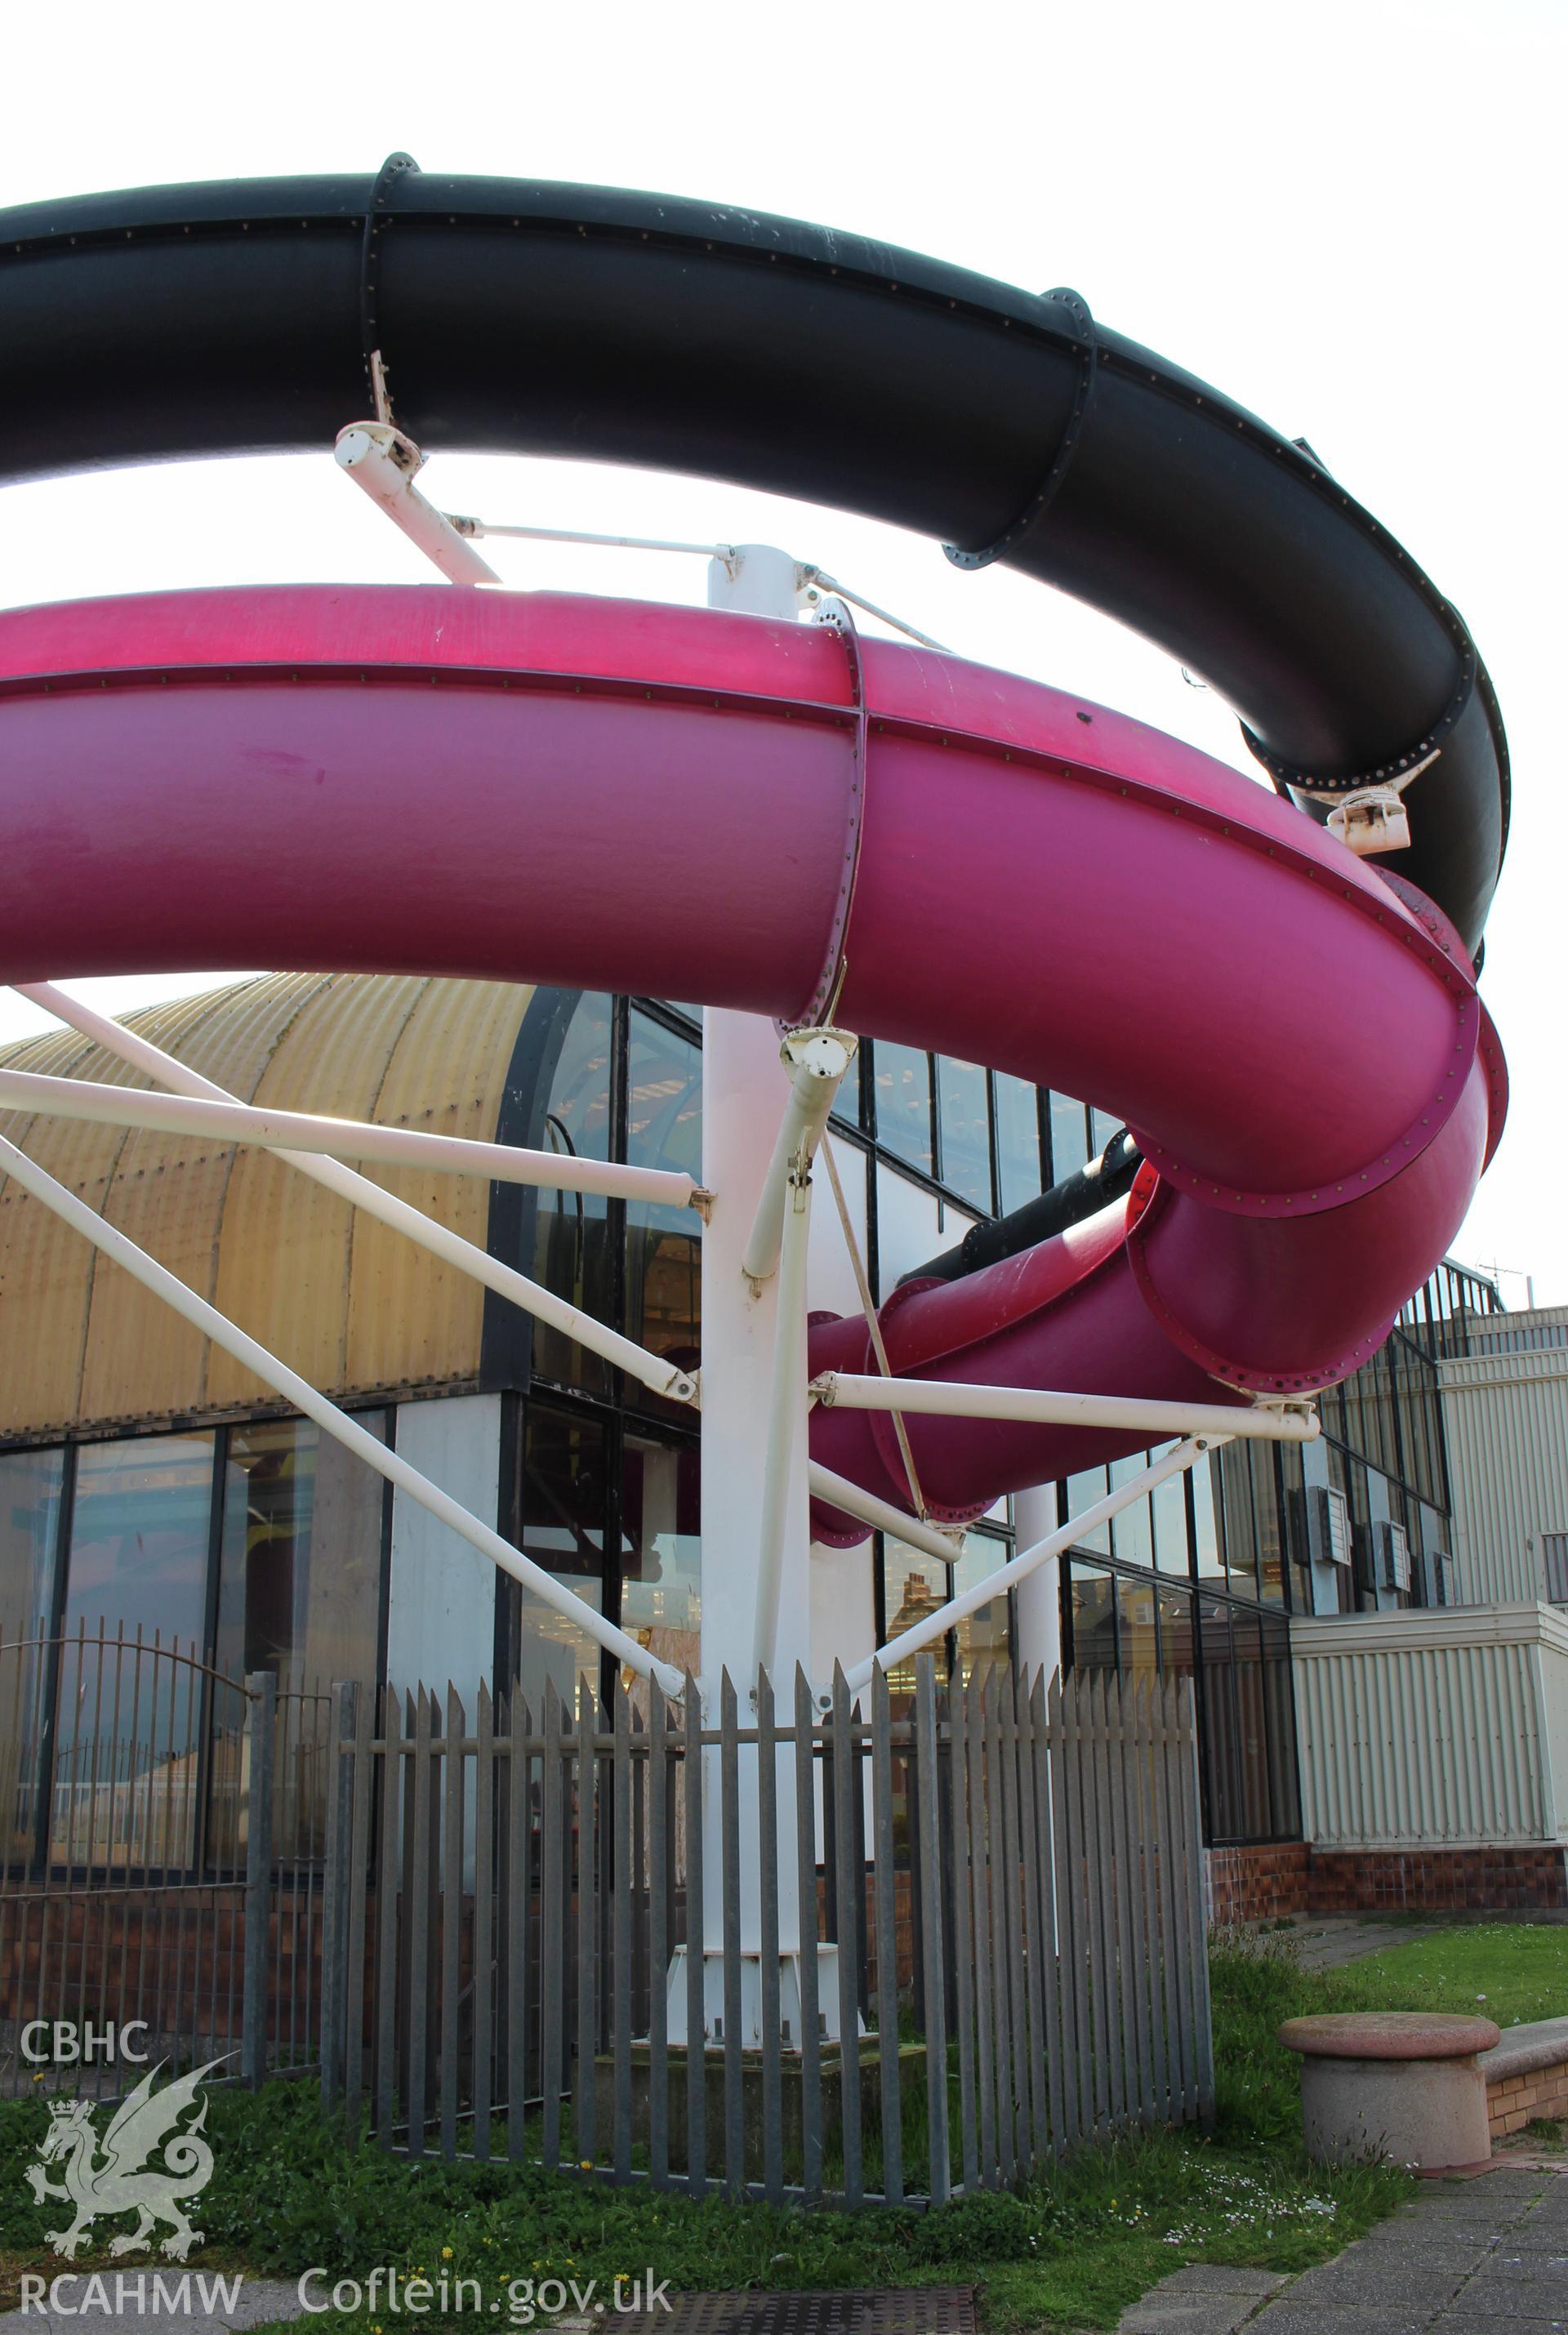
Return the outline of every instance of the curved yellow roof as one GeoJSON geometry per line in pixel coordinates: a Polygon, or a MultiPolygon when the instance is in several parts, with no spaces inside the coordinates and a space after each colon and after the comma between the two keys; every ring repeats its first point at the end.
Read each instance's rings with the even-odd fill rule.
{"type": "MultiPolygon", "coordinates": [[[[482,1288],[262,1150],[214,1148],[188,1138],[18,1113],[0,1113],[0,1132],[308,1379],[340,1398],[471,1381],[479,1372],[482,1288]]],[[[417,976],[268,975],[126,1016],[126,1025],[245,1100],[491,1140],[520,1023],[532,989],[417,976]]],[[[258,1382],[8,1178],[0,1177],[0,1439],[250,1410],[274,1400],[258,1382]]],[[[483,1248],[490,1187],[477,1177],[366,1168],[379,1182],[483,1248]]],[[[63,1030],[0,1051],[4,1066],[136,1086],[148,1082],[92,1042],[63,1030]]]]}

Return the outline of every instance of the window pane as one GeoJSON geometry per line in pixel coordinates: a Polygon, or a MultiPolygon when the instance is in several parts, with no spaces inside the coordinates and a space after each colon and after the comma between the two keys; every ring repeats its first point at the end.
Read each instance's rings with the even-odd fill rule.
{"type": "Polygon", "coordinates": [[[1236,1711],[1232,1654],[1229,1607],[1218,1600],[1204,1599],[1199,1607],[1203,1690],[1205,1767],[1208,1784],[1210,1831],[1214,1840],[1233,1840],[1244,1836],[1245,1827],[1242,1811],[1236,1711]]]}
{"type": "Polygon", "coordinates": [[[1247,1446],[1251,1465],[1253,1526],[1259,1591],[1264,1602],[1278,1605],[1283,1603],[1283,1550],[1272,1447],[1260,1443],[1247,1446]]]}
{"type": "MultiPolygon", "coordinates": [[[[275,1784],[274,1832],[280,1854],[309,1855],[324,1840],[330,1689],[339,1680],[374,1685],[377,1670],[384,1499],[383,1479],[356,1456],[307,1420],[288,1420],[237,1426],[227,1436],[220,1553],[217,1665],[237,1680],[258,1669],[274,1674],[280,1695],[279,1761],[275,1784]]],[[[237,1804],[243,1768],[225,1755],[220,1712],[209,1794],[214,1844],[244,1840],[244,1811],[237,1804]]],[[[384,1439],[385,1413],[360,1414],[360,1424],[384,1439]]]]}
{"type": "Polygon", "coordinates": [[[1217,1456],[1221,1533],[1227,1584],[1234,1594],[1257,1598],[1257,1557],[1248,1448],[1244,1441],[1227,1445],[1217,1456]]]}
{"type": "MultiPolygon", "coordinates": [[[[551,1082],[541,1141],[545,1148],[576,1157],[605,1159],[610,1156],[610,1102],[612,1042],[611,1000],[597,993],[584,996],[573,1015],[551,1082]]],[[[614,1301],[614,1279],[608,1234],[608,1202],[601,1196],[542,1188],[538,1191],[534,1274],[548,1288],[600,1321],[610,1321],[614,1301]]],[[[604,1392],[609,1374],[602,1361],[560,1331],[536,1321],[534,1327],[534,1368],[539,1375],[564,1383],[604,1392]]]]}
{"type": "Polygon", "coordinates": [[[211,1520],[213,1437],[157,1437],[84,1447],[78,1451],[65,1608],[65,1632],[137,1634],[182,1656],[104,1658],[102,1674],[92,1649],[62,1649],[50,1824],[52,1860],[71,1865],[131,1864],[186,1869],[194,1858],[198,1739],[203,1705],[200,1675],[191,1664],[202,1653],[211,1520]]]}
{"type": "MultiPolygon", "coordinates": [[[[1152,1570],[1154,1560],[1153,1525],[1149,1500],[1146,1496],[1120,1512],[1112,1522],[1113,1552],[1119,1561],[1152,1570]]],[[[1144,1471],[1148,1463],[1145,1453],[1129,1455],[1111,1464],[1109,1475],[1111,1488],[1118,1488],[1144,1471]]]]}
{"type": "Polygon", "coordinates": [[[1218,1454],[1198,1460],[1188,1473],[1193,1493],[1193,1516],[1196,1568],[1200,1576],[1220,1574],[1224,1569],[1220,1550],[1215,1492],[1215,1471],[1218,1464],[1218,1454]]]}
{"type": "Polygon", "coordinates": [[[701,1564],[700,1516],[700,1455],[695,1445],[667,1446],[628,1433],[623,1459],[621,1624],[659,1660],[694,1671],[700,1668],[701,1564]]]}
{"type": "MultiPolygon", "coordinates": [[[[891,1642],[936,1610],[951,1594],[951,1569],[932,1556],[914,1549],[890,1535],[880,1536],[885,1624],[884,1644],[891,1642]]],[[[915,1656],[887,1670],[889,1693],[895,1698],[912,1698],[915,1685],[915,1656]]],[[[947,1665],[946,1647],[940,1642],[932,1647],[939,1677],[945,1675],[947,1665]]]]}
{"type": "MultiPolygon", "coordinates": [[[[691,1210],[635,1201],[627,1204],[627,1270],[626,1334],[655,1352],[697,1360],[700,1344],[700,1226],[691,1210]]],[[[672,1033],[635,1009],[630,1018],[626,1158],[632,1165],[682,1171],[700,1181],[702,1140],[702,1054],[698,1045],[672,1033]]]]}
{"type": "Polygon", "coordinates": [[[880,1039],[874,1050],[877,1140],[891,1152],[928,1174],[932,1173],[931,1059],[925,1052],[880,1039]]]}
{"type": "Polygon", "coordinates": [[[1310,1613],[1313,1608],[1305,1521],[1303,1447],[1288,1444],[1279,1447],[1278,1457],[1284,1487],[1284,1510],[1281,1520],[1287,1561],[1287,1576],[1292,1610],[1297,1613],[1310,1613]]]}
{"type": "Polygon", "coordinates": [[[1052,1092],[1050,1097],[1050,1114],[1052,1178],[1059,1183],[1088,1163],[1089,1150],[1085,1107],[1075,1100],[1052,1092]]]}
{"type": "Polygon", "coordinates": [[[204,1634],[214,1440],[209,1435],[157,1437],[82,1447],[78,1453],[65,1608],[65,1631],[97,1633],[101,1617],[111,1635],[122,1623],[129,1636],[140,1625],[149,1642],[156,1630],[166,1646],[178,1639],[183,1651],[199,1652],[204,1634]]]}
{"type": "MultiPolygon", "coordinates": [[[[955,1632],[957,1662],[961,1676],[966,1681],[977,1671],[1011,1662],[1011,1633],[1009,1598],[1005,1590],[958,1623],[955,1632]]],[[[953,1594],[961,1594],[978,1584],[1008,1561],[1011,1545],[996,1537],[973,1531],[965,1534],[960,1556],[953,1571],[953,1594]]]]}
{"type": "Polygon", "coordinates": [[[44,1649],[24,1642],[40,1638],[51,1625],[63,1466],[63,1453],[58,1450],[20,1451],[0,1456],[0,1625],[11,1652],[0,1655],[0,1855],[7,1858],[28,1854],[34,1843],[38,1814],[39,1719],[43,1699],[44,1649]]]}
{"type": "Polygon", "coordinates": [[[1074,1669],[1115,1671],[1116,1665],[1115,1606],[1113,1576],[1108,1572],[1074,1559],[1070,1563],[1070,1585],[1072,1662],[1074,1669]]]}
{"type": "Polygon", "coordinates": [[[1117,1117],[1096,1107],[1090,1107],[1090,1136],[1091,1156],[1098,1157],[1120,1130],[1122,1123],[1117,1117]]]}
{"type": "MultiPolygon", "coordinates": [[[[535,1401],[527,1405],[521,1475],[519,1544],[525,1554],[557,1576],[595,1610],[602,1611],[606,1479],[605,1430],[595,1422],[575,1419],[535,1401]]],[[[600,1657],[597,1643],[572,1622],[529,1595],[518,1586],[509,1598],[510,1668],[537,1713],[548,1681],[570,1710],[576,1707],[580,1679],[595,1695],[598,1692],[600,1657]]]]}
{"type": "Polygon", "coordinates": [[[1244,1836],[1254,1839],[1268,1838],[1273,1831],[1269,1766],[1269,1731],[1265,1715],[1262,1629],[1258,1616],[1232,1613],[1233,1658],[1234,1668],[1238,1749],[1241,1776],[1240,1823],[1244,1836]]]}
{"type": "Polygon", "coordinates": [[[1158,1672],[1155,1588],[1152,1580],[1145,1583],[1121,1574],[1116,1578],[1119,1629],[1119,1669],[1123,1679],[1152,1681],[1158,1672]]]}
{"type": "Polygon", "coordinates": [[[999,1213],[1010,1213],[1038,1196],[1042,1188],[1038,1090],[1009,1073],[997,1072],[993,1079],[1000,1181],[999,1213]]]}
{"type": "Polygon", "coordinates": [[[0,1454],[0,1624],[7,1640],[34,1636],[52,1617],[64,1453],[54,1449],[0,1454]]]}
{"type": "MultiPolygon", "coordinates": [[[[1085,1471],[1067,1478],[1068,1519],[1071,1519],[1106,1496],[1108,1489],[1108,1470],[1102,1468],[1085,1471]]],[[[1074,1545],[1099,1550],[1108,1555],[1111,1549],[1110,1525],[1103,1524],[1076,1536],[1074,1545]]]]}
{"type": "MultiPolygon", "coordinates": [[[[283,1691],[327,1691],[335,1681],[375,1681],[382,1574],[383,1481],[369,1466],[309,1421],[287,1420],[237,1426],[227,1437],[219,1582],[217,1667],[237,1678],[256,1670],[271,1670],[283,1691]]],[[[384,1440],[385,1412],[360,1414],[357,1422],[384,1440]]]]}
{"type": "Polygon", "coordinates": [[[1161,1584],[1157,1593],[1159,1620],[1159,1645],[1161,1675],[1165,1680],[1191,1678],[1195,1671],[1195,1651],[1191,1594],[1161,1584]]]}
{"type": "Polygon", "coordinates": [[[844,1077],[840,1082],[835,1101],[833,1116],[852,1127],[857,1127],[861,1124],[862,1106],[862,1064],[866,1051],[863,1044],[856,1052],[844,1077]]]}
{"type": "Polygon", "coordinates": [[[1283,1622],[1265,1615],[1261,1620],[1263,1662],[1263,1668],[1271,1800],[1271,1829],[1273,1837],[1292,1837],[1300,1832],[1299,1775],[1289,1637],[1283,1622]]]}
{"type": "Polygon", "coordinates": [[[992,1207],[989,1121],[986,1073],[981,1066],[943,1056],[937,1062],[942,1140],[942,1182],[976,1207],[989,1214],[992,1207]]]}
{"type": "MultiPolygon", "coordinates": [[[[1153,1496],[1156,1561],[1160,1572],[1186,1578],[1189,1571],[1186,1489],[1182,1477],[1170,1478],[1157,1488],[1153,1496]]],[[[1161,1447],[1162,1452],[1169,1449],[1170,1446],[1161,1447]]],[[[1150,1453],[1151,1459],[1160,1454],[1150,1453]]]]}

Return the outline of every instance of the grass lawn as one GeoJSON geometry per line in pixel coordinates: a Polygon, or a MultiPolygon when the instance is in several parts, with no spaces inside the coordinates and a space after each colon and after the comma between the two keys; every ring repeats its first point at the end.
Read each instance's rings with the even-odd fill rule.
{"type": "Polygon", "coordinates": [[[1491,2017],[1501,2027],[1568,2015],[1568,1926],[1509,1924],[1495,1923],[1437,1931],[1348,1968],[1339,1976],[1356,1993],[1359,2006],[1476,2012],[1491,2017]]]}
{"type": "MultiPolygon", "coordinates": [[[[273,2084],[260,2095],[213,2094],[209,2119],[218,2167],[198,2208],[207,2240],[201,2267],[243,2262],[254,2273],[293,2277],[315,2263],[363,2280],[376,2265],[397,2265],[401,2275],[479,2279],[484,2315],[508,2329],[510,2282],[598,2279],[603,2294],[615,2275],[652,2269],[672,2290],[975,2283],[990,2330],[1112,2328],[1121,2310],[1165,2274],[1190,2262],[1300,2269],[1337,2251],[1411,2192],[1410,2178],[1388,2167],[1312,2168],[1301,2150],[1298,2063],[1273,2040],[1282,2018],[1312,2010],[1371,2007],[1473,2008],[1477,1993],[1522,2018],[1568,2007],[1563,1979],[1568,1932],[1495,1926],[1418,1939],[1370,1964],[1326,1974],[1302,1973],[1282,1954],[1218,1949],[1214,1957],[1217,2115],[1213,2134],[1162,2133],[1075,2154],[1018,2194],[987,2195],[937,2213],[792,2211],[712,2204],[498,2167],[408,2165],[368,2145],[352,2149],[324,2129],[309,2085],[273,2084]]],[[[39,2243],[48,2223],[22,2178],[45,2117],[42,2098],[0,2106],[0,2306],[15,2301],[18,2273],[61,2267],[39,2243]]],[[[380,2311],[310,2321],[334,2335],[390,2335],[414,2323],[380,2311]]],[[[418,2323],[475,2330],[475,2320],[431,2311],[418,2323]]]]}

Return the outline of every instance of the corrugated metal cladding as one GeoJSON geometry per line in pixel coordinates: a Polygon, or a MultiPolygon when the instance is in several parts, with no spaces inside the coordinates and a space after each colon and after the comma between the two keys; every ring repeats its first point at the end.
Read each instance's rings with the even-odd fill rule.
{"type": "MultiPolygon", "coordinates": [[[[479,1286],[261,1150],[207,1148],[182,1137],[0,1113],[0,1131],[318,1386],[340,1395],[473,1380],[478,1371],[483,1293],[479,1286]]],[[[420,977],[269,975],[126,1017],[129,1026],[244,1100],[490,1140],[529,988],[420,977]]],[[[272,1399],[255,1380],[9,1180],[0,1178],[0,1436],[32,1435],[222,1411],[272,1399]]],[[[478,1177],[381,1169],[375,1179],[481,1247],[486,1240],[489,1185],[478,1177]]],[[[144,1080],[69,1031],[28,1041],[0,1053],[5,1065],[133,1085],[144,1080]]]]}
{"type": "Polygon", "coordinates": [[[1499,1613],[1464,1612],[1296,1623],[1292,1632],[1304,1836],[1323,1848],[1539,1843],[1568,1839],[1568,1622],[1533,1604],[1516,1604],[1499,1613]]]}
{"type": "Polygon", "coordinates": [[[1500,1318],[1495,1331],[1519,1342],[1514,1351],[1490,1351],[1443,1361],[1440,1366],[1441,1397],[1449,1461],[1461,1601],[1474,1603],[1539,1598],[1545,1593],[1541,1543],[1543,1535],[1568,1532],[1568,1308],[1553,1307],[1500,1318]]]}

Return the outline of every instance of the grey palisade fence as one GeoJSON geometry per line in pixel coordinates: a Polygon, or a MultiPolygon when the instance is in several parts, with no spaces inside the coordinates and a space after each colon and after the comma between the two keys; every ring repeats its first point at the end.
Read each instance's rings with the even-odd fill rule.
{"type": "Polygon", "coordinates": [[[839,1677],[825,1710],[799,1674],[788,1711],[767,1681],[744,1710],[727,1676],[707,1726],[692,1682],[679,1704],[644,1689],[571,1711],[548,1687],[536,1710],[520,1695],[336,1691],[336,1781],[327,1793],[322,1981],[323,2086],[331,2107],[399,2151],[537,2161],[578,2176],[852,2204],[930,2200],[1011,2182],[1076,2140],[1210,2114],[1213,2085],[1191,1691],[1077,1674],[1050,1690],[1002,1667],[944,1686],[925,1656],[893,1684],[879,1673],[864,1705],[839,1677]],[[780,1966],[779,1939],[796,1899],[804,1910],[798,1962],[780,1966]],[[702,2032],[701,2077],[693,2081],[683,2036],[702,2032]]]}

